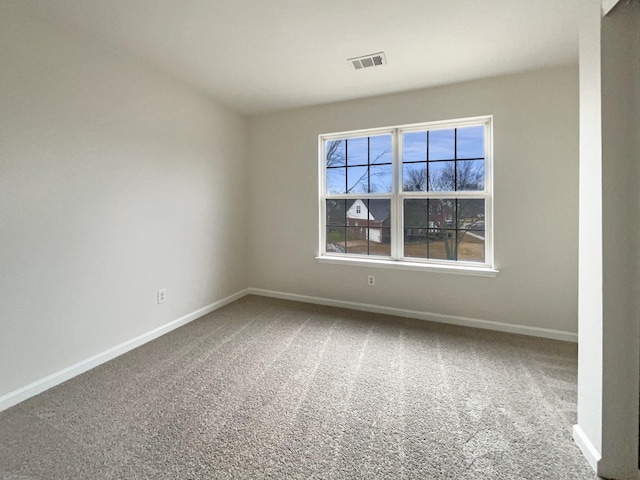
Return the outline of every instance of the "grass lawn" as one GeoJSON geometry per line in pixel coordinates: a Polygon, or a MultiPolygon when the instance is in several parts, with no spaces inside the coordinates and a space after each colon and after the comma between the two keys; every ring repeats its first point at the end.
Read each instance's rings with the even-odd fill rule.
{"type": "MultiPolygon", "coordinates": [[[[427,257],[427,241],[405,243],[404,250],[405,257],[442,259],[447,260],[444,240],[440,239],[433,239],[429,241],[429,257],[427,257]]],[[[467,234],[458,245],[458,260],[463,261],[484,262],[484,240],[473,237],[467,234]]],[[[347,241],[347,253],[358,254],[367,254],[367,241],[363,239],[347,241]]],[[[371,242],[369,246],[369,255],[390,256],[391,252],[390,244],[386,244],[371,242]]],[[[344,245],[343,241],[338,243],[344,245]]]]}

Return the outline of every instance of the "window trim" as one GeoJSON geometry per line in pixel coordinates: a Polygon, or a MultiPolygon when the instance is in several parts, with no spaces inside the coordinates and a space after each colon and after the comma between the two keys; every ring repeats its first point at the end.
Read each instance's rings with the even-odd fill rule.
{"type": "Polygon", "coordinates": [[[495,269],[493,235],[493,115],[401,125],[389,127],[355,130],[318,135],[318,143],[319,233],[319,247],[316,259],[322,263],[347,264],[443,272],[485,276],[495,276],[499,271],[495,269]],[[412,132],[450,129],[479,125],[485,125],[484,149],[485,171],[484,191],[460,191],[444,192],[422,191],[403,191],[402,184],[402,150],[403,134],[412,132]],[[482,198],[485,202],[485,263],[408,257],[404,256],[403,228],[404,202],[408,198],[430,198],[447,199],[482,198]],[[326,153],[325,148],[328,141],[390,134],[392,141],[392,191],[387,193],[360,193],[326,194],[326,153]],[[392,216],[391,257],[330,252],[326,252],[326,201],[333,198],[373,199],[377,198],[390,199],[392,216]]]}

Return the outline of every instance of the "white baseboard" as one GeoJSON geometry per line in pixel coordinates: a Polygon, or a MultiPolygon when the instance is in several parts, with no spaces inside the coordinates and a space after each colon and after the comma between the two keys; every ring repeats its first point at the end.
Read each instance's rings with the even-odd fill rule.
{"type": "Polygon", "coordinates": [[[497,322],[467,317],[448,315],[412,310],[395,308],[363,303],[309,296],[268,290],[256,288],[248,288],[249,294],[283,299],[350,309],[398,316],[454,325],[519,334],[577,343],[578,339],[577,334],[565,331],[497,322]]]}
{"type": "Polygon", "coordinates": [[[155,329],[131,339],[87,359],[83,360],[16,390],[0,397],[0,411],[4,410],[27,399],[64,382],[93,368],[159,337],[194,320],[220,308],[247,295],[249,291],[245,289],[232,295],[206,306],[155,329]]]}
{"type": "Polygon", "coordinates": [[[573,439],[594,471],[597,472],[598,468],[598,463],[601,457],[598,451],[587,436],[579,425],[575,424],[573,427],[573,439]]]}
{"type": "MultiPolygon", "coordinates": [[[[211,304],[162,326],[122,343],[94,356],[79,362],[0,397],[0,411],[8,408],[91,369],[205,315],[249,294],[364,311],[398,316],[455,325],[527,335],[572,342],[577,342],[577,334],[558,330],[509,324],[466,317],[447,315],[347,301],[281,292],[255,288],[248,288],[211,304]]],[[[574,438],[577,433],[574,426],[574,438]]]]}

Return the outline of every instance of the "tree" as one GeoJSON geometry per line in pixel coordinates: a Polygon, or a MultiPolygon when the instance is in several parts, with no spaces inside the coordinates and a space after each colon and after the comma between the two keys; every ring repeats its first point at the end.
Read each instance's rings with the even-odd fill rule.
{"type": "MultiPolygon", "coordinates": [[[[450,260],[457,260],[458,245],[465,237],[468,231],[484,220],[484,201],[480,199],[468,199],[432,198],[428,200],[412,200],[412,208],[405,210],[405,220],[407,224],[418,225],[427,225],[431,227],[438,227],[438,234],[443,238],[446,258],[450,260]],[[452,222],[451,229],[447,229],[446,219],[450,215],[452,222]]],[[[429,191],[446,192],[482,190],[484,186],[484,163],[476,161],[438,162],[440,168],[430,168],[428,181],[429,191]]],[[[403,177],[403,191],[426,191],[427,173],[425,166],[409,168],[405,171],[403,177]]]]}
{"type": "Polygon", "coordinates": [[[327,161],[326,166],[329,167],[343,166],[346,165],[345,144],[345,140],[327,141],[327,153],[326,157],[327,161]]]}
{"type": "Polygon", "coordinates": [[[423,167],[413,168],[408,168],[403,177],[403,191],[426,191],[426,166],[423,167]]]}
{"type": "MultiPolygon", "coordinates": [[[[385,191],[391,191],[391,185],[386,183],[389,176],[384,172],[376,172],[372,173],[368,167],[352,184],[345,193],[376,193],[378,190],[378,184],[383,183],[385,191]],[[375,183],[370,180],[377,179],[375,183]]],[[[337,140],[327,142],[326,168],[331,168],[337,175],[345,176],[347,171],[346,158],[346,140],[337,140]]],[[[381,158],[390,153],[390,149],[385,149],[376,155],[374,159],[369,159],[369,165],[376,165],[381,158]]]]}

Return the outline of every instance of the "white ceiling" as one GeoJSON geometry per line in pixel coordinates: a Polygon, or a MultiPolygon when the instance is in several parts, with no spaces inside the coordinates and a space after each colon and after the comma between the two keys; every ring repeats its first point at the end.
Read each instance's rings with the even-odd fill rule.
{"type": "Polygon", "coordinates": [[[193,86],[244,113],[251,114],[458,82],[578,61],[577,0],[15,0],[34,13],[84,32],[118,48],[193,86]],[[386,52],[388,66],[354,71],[345,59],[380,51],[386,52]]]}

